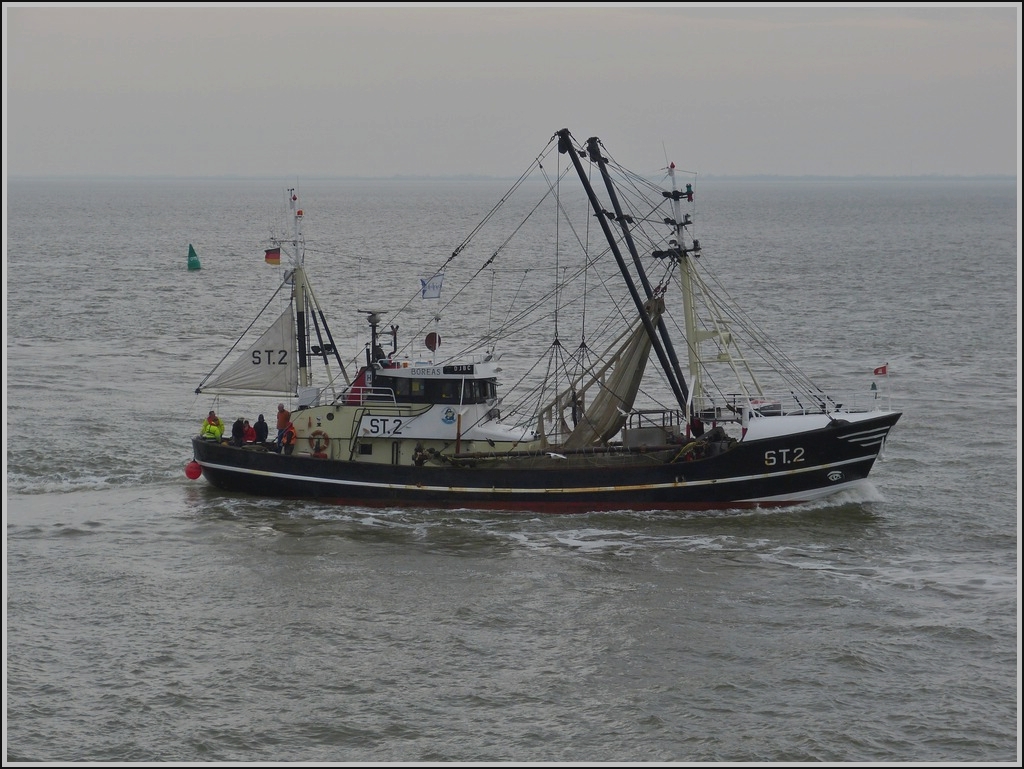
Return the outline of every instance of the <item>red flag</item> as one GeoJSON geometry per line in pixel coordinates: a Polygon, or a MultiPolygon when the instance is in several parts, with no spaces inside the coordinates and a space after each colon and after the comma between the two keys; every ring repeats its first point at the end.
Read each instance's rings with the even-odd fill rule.
{"type": "Polygon", "coordinates": [[[873,374],[881,376],[882,375],[887,375],[887,364],[884,365],[873,370],[873,374]]]}
{"type": "Polygon", "coordinates": [[[281,251],[280,246],[272,249],[267,249],[265,252],[265,260],[267,264],[279,265],[280,261],[281,251]]]}

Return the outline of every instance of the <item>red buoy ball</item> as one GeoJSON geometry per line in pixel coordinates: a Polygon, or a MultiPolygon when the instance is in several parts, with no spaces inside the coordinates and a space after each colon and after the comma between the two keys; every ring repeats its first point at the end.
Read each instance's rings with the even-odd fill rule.
{"type": "Polygon", "coordinates": [[[186,466],[185,471],[186,476],[191,480],[196,480],[202,475],[202,469],[199,463],[193,460],[186,466]]]}

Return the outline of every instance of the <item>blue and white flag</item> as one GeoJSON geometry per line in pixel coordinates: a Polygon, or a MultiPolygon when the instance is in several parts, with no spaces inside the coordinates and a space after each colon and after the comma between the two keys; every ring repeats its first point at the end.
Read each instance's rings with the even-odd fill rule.
{"type": "Polygon", "coordinates": [[[426,279],[421,278],[421,299],[438,299],[440,298],[444,272],[433,275],[426,279]]]}

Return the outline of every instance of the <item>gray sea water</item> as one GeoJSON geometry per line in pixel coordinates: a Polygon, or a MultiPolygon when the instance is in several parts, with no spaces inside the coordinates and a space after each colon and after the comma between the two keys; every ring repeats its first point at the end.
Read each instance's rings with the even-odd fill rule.
{"type": "MultiPolygon", "coordinates": [[[[192,391],[263,304],[279,275],[261,259],[288,180],[8,180],[5,292],[5,757],[7,762],[1019,762],[1020,327],[1017,186],[1007,181],[698,181],[700,241],[734,276],[735,296],[816,381],[868,383],[873,367],[889,363],[893,406],[904,411],[867,486],[854,496],[780,512],[649,513],[534,516],[455,510],[362,509],[225,494],[184,476],[192,436],[209,405],[192,391]],[[189,242],[201,256],[202,271],[185,270],[189,242]]],[[[336,335],[361,349],[363,299],[405,295],[410,281],[440,264],[509,185],[504,181],[385,181],[302,182],[309,264],[336,335]]]]}

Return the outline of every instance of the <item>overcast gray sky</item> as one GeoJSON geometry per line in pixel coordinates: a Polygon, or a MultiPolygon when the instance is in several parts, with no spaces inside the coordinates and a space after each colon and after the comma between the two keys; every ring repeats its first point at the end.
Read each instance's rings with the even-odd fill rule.
{"type": "Polygon", "coordinates": [[[1016,3],[954,7],[903,6],[743,7],[527,4],[483,7],[300,4],[205,7],[174,5],[55,7],[4,4],[5,168],[9,176],[62,175],[289,176],[518,175],[555,131],[566,126],[579,138],[598,135],[615,158],[635,167],[648,158],[667,159],[700,174],[863,175],[1018,174],[1020,137],[1020,6],[1016,3]]]}

